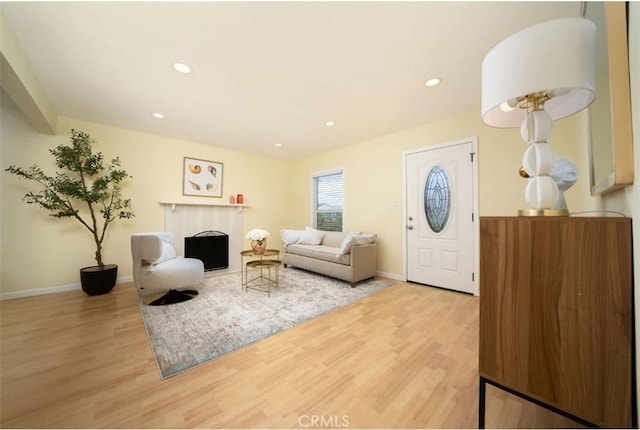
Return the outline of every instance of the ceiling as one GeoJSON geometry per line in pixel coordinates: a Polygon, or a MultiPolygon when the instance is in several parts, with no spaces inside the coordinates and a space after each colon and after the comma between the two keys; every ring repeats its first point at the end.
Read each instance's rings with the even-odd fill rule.
{"type": "Polygon", "coordinates": [[[481,60],[496,43],[523,28],[548,19],[580,16],[580,2],[199,2],[0,2],[5,21],[11,26],[58,115],[285,159],[305,157],[434,121],[461,112],[480,108],[481,60]],[[189,75],[176,72],[172,66],[175,62],[187,63],[193,70],[189,75]],[[428,89],[423,83],[432,76],[442,77],[441,85],[428,89]],[[153,119],[152,112],[161,112],[165,119],[153,119]],[[324,124],[330,120],[336,123],[332,128],[324,124]]]}

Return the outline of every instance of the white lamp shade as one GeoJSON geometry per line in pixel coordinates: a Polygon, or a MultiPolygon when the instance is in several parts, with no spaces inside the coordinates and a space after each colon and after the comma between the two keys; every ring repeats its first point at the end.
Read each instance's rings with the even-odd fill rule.
{"type": "Polygon", "coordinates": [[[508,111],[502,110],[500,104],[507,102],[514,107],[516,98],[537,92],[546,91],[557,95],[545,103],[544,108],[554,120],[571,115],[589,106],[595,98],[595,51],[596,31],[595,26],[591,21],[581,18],[566,18],[548,21],[527,28],[507,38],[492,49],[484,59],[482,67],[482,119],[485,124],[496,127],[520,127],[527,114],[527,110],[518,108],[508,111]]]}

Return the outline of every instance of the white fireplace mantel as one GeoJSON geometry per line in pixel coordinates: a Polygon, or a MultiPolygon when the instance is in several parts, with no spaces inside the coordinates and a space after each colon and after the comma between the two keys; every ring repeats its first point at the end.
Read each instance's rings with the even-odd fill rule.
{"type": "Polygon", "coordinates": [[[165,231],[172,233],[174,237],[174,246],[178,255],[184,255],[184,238],[189,237],[204,231],[221,231],[229,236],[229,270],[239,270],[241,262],[240,258],[243,242],[243,214],[242,209],[250,206],[243,204],[232,204],[226,203],[176,199],[174,200],[161,200],[160,204],[164,206],[165,220],[165,231]]]}
{"type": "Polygon", "coordinates": [[[172,211],[175,211],[176,206],[182,205],[189,206],[207,206],[230,207],[237,207],[239,212],[245,207],[251,207],[250,205],[242,204],[236,204],[215,202],[195,201],[165,200],[161,200],[160,203],[161,205],[170,206],[172,211]]]}

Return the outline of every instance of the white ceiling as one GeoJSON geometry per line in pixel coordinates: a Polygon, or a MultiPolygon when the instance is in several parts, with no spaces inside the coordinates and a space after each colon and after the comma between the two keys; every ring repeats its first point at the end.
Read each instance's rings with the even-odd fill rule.
{"type": "Polygon", "coordinates": [[[223,147],[289,159],[300,158],[423,124],[463,111],[480,109],[481,60],[496,43],[522,28],[548,19],[580,16],[580,2],[30,2],[6,3],[1,3],[3,15],[16,34],[52,104],[60,115],[223,147]],[[187,76],[173,71],[173,62],[187,63],[194,71],[187,76]],[[431,76],[443,77],[443,82],[436,88],[425,88],[424,81],[431,76]],[[158,121],[150,113],[161,112],[167,117],[158,121]],[[325,127],[326,120],[336,121],[336,127],[325,127]]]}

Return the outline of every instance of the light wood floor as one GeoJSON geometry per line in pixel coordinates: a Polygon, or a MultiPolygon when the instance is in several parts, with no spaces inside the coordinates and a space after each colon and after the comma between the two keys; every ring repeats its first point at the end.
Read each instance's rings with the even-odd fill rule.
{"type": "MultiPolygon", "coordinates": [[[[132,284],[119,284],[110,295],[90,297],[79,291],[0,302],[0,352],[1,380],[0,427],[5,428],[77,428],[180,428],[189,427],[212,428],[477,428],[478,398],[477,366],[478,346],[478,298],[423,286],[401,283],[382,292],[162,382],[148,342],[132,284]]],[[[573,427],[571,422],[488,386],[487,427],[573,427]]]]}

